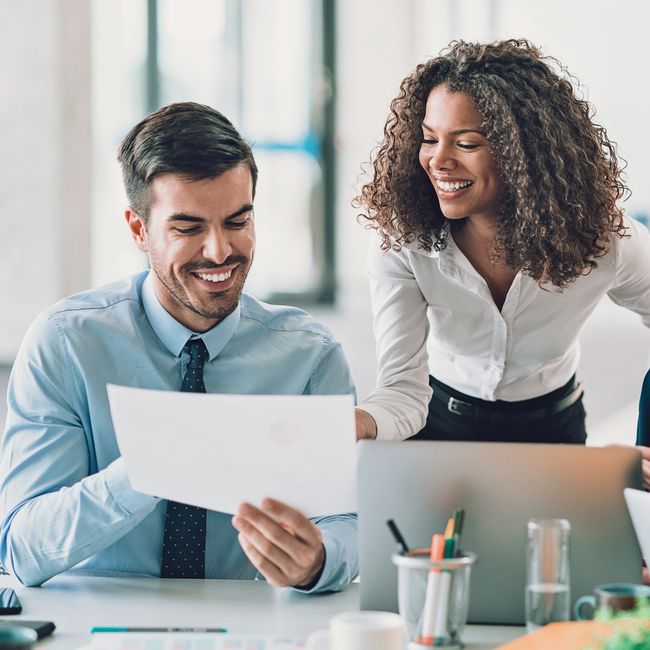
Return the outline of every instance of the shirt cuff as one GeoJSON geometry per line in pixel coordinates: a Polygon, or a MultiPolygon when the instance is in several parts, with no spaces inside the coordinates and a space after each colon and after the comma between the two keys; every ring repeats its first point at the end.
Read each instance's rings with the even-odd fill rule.
{"type": "MultiPolygon", "coordinates": [[[[301,593],[309,593],[335,591],[339,591],[351,582],[358,573],[357,538],[356,517],[354,517],[355,526],[351,527],[348,521],[332,521],[327,525],[320,526],[323,537],[323,544],[325,551],[325,560],[319,580],[307,590],[297,587],[292,588],[301,593]]],[[[344,516],[349,519],[352,515],[344,516]]]]}
{"type": "Polygon", "coordinates": [[[358,408],[367,412],[375,421],[377,429],[376,440],[393,441],[400,441],[404,439],[395,426],[395,417],[387,410],[375,404],[367,403],[358,404],[358,408]]]}
{"type": "Polygon", "coordinates": [[[121,456],[114,461],[104,470],[105,474],[106,485],[109,491],[118,505],[129,515],[139,514],[153,509],[160,500],[160,498],[137,491],[132,488],[129,481],[124,460],[121,456]]]}

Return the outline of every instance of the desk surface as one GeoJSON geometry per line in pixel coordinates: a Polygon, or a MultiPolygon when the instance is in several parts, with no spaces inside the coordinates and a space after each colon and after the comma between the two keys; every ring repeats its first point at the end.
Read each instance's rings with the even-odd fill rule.
{"type": "MultiPolygon", "coordinates": [[[[90,627],[102,626],[226,627],[232,633],[263,633],[305,636],[316,629],[326,627],[329,618],[336,612],[359,608],[358,583],[339,593],[322,595],[303,595],[287,589],[275,589],[262,581],[185,580],[101,577],[58,576],[39,588],[23,588],[12,577],[2,576],[0,586],[15,588],[23,606],[22,615],[2,618],[55,621],[57,628],[53,636],[40,643],[47,650],[72,650],[88,642],[90,627]]],[[[524,628],[499,626],[468,626],[463,636],[467,650],[485,650],[494,648],[523,634],[524,628]]]]}

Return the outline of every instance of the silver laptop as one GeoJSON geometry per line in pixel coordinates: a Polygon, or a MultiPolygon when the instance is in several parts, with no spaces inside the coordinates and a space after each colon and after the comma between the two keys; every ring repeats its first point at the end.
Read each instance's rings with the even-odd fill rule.
{"type": "Polygon", "coordinates": [[[358,446],[358,498],[361,590],[361,609],[397,610],[397,572],[390,559],[397,546],[385,522],[394,519],[410,547],[429,547],[432,532],[442,532],[455,508],[465,508],[465,525],[460,547],[478,554],[478,563],[472,568],[469,623],[523,624],[527,519],[565,517],[571,522],[571,599],[593,592],[594,585],[611,582],[640,582],[642,565],[640,552],[622,493],[625,487],[641,488],[641,458],[637,450],[622,448],[589,448],[571,445],[419,441],[407,442],[361,441],[358,446]]]}

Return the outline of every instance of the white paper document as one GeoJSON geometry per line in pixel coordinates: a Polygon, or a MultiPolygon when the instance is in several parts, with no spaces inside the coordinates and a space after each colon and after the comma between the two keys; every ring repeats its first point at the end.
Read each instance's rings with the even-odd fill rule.
{"type": "Polygon", "coordinates": [[[304,638],[298,637],[283,637],[267,635],[244,634],[246,635],[226,634],[161,633],[106,633],[106,634],[92,634],[92,643],[86,650],[294,650],[306,648],[304,638]]]}
{"type": "Polygon", "coordinates": [[[265,496],[285,502],[310,517],[356,511],[355,471],[356,463],[354,405],[352,396],[315,395],[311,396],[210,394],[151,390],[108,385],[108,392],[114,429],[132,487],[139,491],[187,504],[232,514],[244,500],[258,505],[265,496]]]}

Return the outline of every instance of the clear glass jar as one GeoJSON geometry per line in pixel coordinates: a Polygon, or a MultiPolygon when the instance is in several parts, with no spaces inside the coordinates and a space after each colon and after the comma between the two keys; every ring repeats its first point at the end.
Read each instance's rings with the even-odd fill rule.
{"type": "Polygon", "coordinates": [[[476,561],[476,557],[473,553],[463,552],[458,557],[432,562],[429,557],[429,548],[411,549],[408,554],[393,554],[392,561],[398,568],[398,608],[406,624],[410,650],[429,647],[462,648],[461,636],[467,619],[471,568],[476,561]]]}

